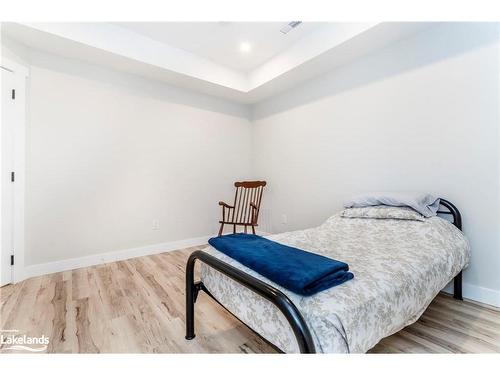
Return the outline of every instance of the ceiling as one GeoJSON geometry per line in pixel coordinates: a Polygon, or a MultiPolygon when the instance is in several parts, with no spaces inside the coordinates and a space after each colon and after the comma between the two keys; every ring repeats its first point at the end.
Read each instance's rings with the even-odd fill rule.
{"type": "Polygon", "coordinates": [[[284,34],[279,30],[289,22],[122,22],[114,24],[155,40],[192,53],[229,68],[247,73],[261,65],[289,47],[301,38],[328,23],[310,22],[304,22],[286,34],[284,34]],[[240,43],[249,43],[252,49],[248,52],[240,52],[240,43]]]}
{"type": "Polygon", "coordinates": [[[279,30],[289,22],[217,22],[106,23],[102,22],[78,23],[8,23],[2,22],[2,33],[35,50],[40,50],[160,81],[176,86],[242,103],[255,103],[295,87],[300,83],[341,66],[387,45],[403,39],[428,27],[433,23],[341,23],[329,22],[323,23],[305,22],[285,35],[279,30]],[[252,48],[247,54],[239,50],[242,42],[248,42],[252,48]]]}

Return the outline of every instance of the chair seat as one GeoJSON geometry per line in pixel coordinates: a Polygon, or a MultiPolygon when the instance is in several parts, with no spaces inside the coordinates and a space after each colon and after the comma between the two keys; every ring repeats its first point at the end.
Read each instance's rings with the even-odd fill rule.
{"type": "Polygon", "coordinates": [[[220,224],[224,224],[239,225],[256,226],[258,226],[258,224],[254,223],[256,224],[241,222],[225,221],[219,221],[220,224]]]}

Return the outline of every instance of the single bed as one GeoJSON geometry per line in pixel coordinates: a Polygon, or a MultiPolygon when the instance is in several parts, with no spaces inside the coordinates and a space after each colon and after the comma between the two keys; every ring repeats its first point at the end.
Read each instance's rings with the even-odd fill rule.
{"type": "Polygon", "coordinates": [[[323,224],[315,228],[267,236],[269,239],[348,263],[355,276],[353,280],[308,297],[295,294],[274,283],[213,248],[209,246],[203,251],[193,253],[187,265],[186,306],[187,339],[194,338],[194,303],[199,290],[205,291],[245,324],[281,351],[287,353],[308,352],[331,353],[364,353],[385,337],[416,321],[434,298],[455,277],[455,297],[461,299],[461,271],[469,264],[470,252],[468,243],[461,231],[461,216],[455,206],[446,200],[440,200],[444,209],[439,213],[448,214],[453,218],[453,224],[438,216],[416,220],[351,218],[334,215],[323,224]],[[196,260],[201,260],[201,282],[194,283],[192,269],[196,260]]]}

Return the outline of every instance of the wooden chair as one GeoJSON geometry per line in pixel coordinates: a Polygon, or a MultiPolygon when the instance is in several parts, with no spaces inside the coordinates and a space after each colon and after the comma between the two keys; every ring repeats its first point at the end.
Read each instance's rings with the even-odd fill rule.
{"type": "Polygon", "coordinates": [[[220,225],[219,236],[223,234],[223,229],[225,224],[233,225],[233,233],[236,233],[236,226],[244,226],[244,232],[247,233],[247,227],[252,226],[252,233],[255,234],[255,227],[258,226],[258,216],[264,187],[266,186],[266,181],[245,181],[243,182],[235,182],[235,197],[233,207],[224,202],[220,201],[219,204],[222,208],[222,220],[219,221],[220,225]]]}

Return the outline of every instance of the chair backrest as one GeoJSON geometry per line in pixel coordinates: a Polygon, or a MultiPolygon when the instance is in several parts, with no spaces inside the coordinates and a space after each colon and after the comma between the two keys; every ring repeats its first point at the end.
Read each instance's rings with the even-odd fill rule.
{"type": "Polygon", "coordinates": [[[266,181],[245,181],[241,182],[235,182],[234,186],[236,187],[232,221],[244,224],[256,224],[257,222],[264,187],[266,186],[266,181]],[[256,206],[256,210],[251,207],[251,203],[256,206]]]}

